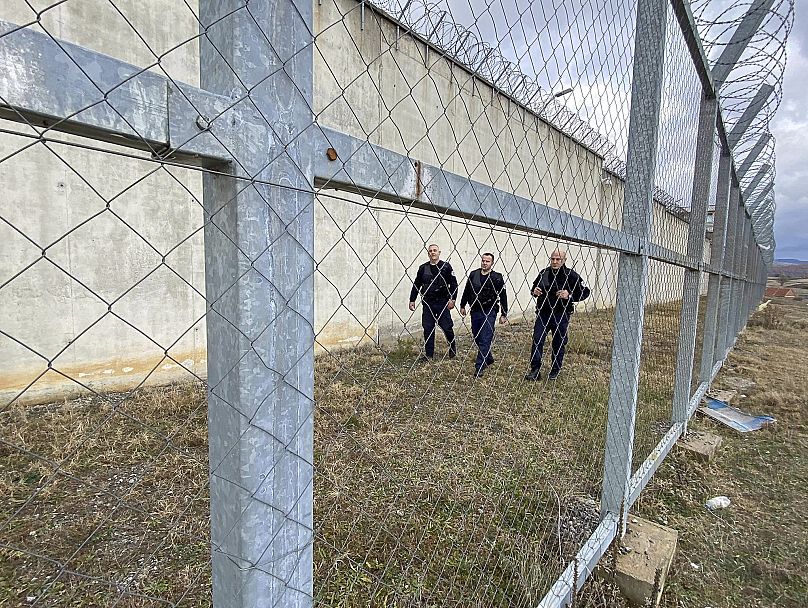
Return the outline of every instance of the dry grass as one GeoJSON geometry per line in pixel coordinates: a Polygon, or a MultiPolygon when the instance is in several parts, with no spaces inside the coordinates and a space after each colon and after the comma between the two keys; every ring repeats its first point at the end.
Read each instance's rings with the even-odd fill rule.
{"type": "MultiPolygon", "coordinates": [[[[418,365],[416,344],[404,342],[378,348],[344,351],[317,358],[316,369],[315,587],[322,606],[528,606],[536,603],[594,527],[601,479],[611,353],[612,319],[608,311],[575,315],[565,372],[557,382],[527,383],[521,378],[526,371],[531,327],[526,322],[498,328],[494,364],[482,379],[471,378],[473,349],[467,334],[461,337],[459,358],[418,365]]],[[[151,606],[166,602],[187,606],[209,605],[210,592],[205,391],[197,383],[30,408],[13,408],[0,414],[0,488],[4,546],[0,546],[0,606],[26,605],[28,597],[43,606],[151,606]]],[[[678,308],[669,306],[648,310],[635,447],[639,461],[661,437],[669,417],[678,308]]]]}
{"type": "Polygon", "coordinates": [[[205,603],[209,595],[206,418],[205,395],[200,386],[189,384],[139,392],[128,396],[111,395],[108,399],[91,398],[30,408],[12,408],[2,414],[2,443],[0,447],[0,519],[3,523],[3,545],[0,549],[0,606],[29,605],[43,595],[42,606],[103,606],[118,598],[120,606],[147,605],[142,595],[164,597],[190,606],[205,603]]]}
{"type": "MultiPolygon", "coordinates": [[[[696,419],[691,428],[720,434],[724,440],[717,459],[703,465],[678,452],[665,462],[641,497],[636,509],[641,515],[679,530],[679,546],[661,605],[666,608],[740,607],[757,608],[804,608],[808,603],[808,499],[805,492],[808,485],[808,378],[804,368],[808,353],[808,306],[804,301],[771,305],[753,318],[716,382],[717,388],[742,388],[738,407],[750,413],[775,415],[778,423],[770,429],[741,435],[708,419],[696,419]],[[733,502],[728,509],[712,513],[703,508],[704,501],[715,495],[728,495],[733,502]],[[751,379],[753,387],[742,384],[751,379]]],[[[608,602],[591,599],[587,606],[623,605],[615,598],[608,602]]]]}

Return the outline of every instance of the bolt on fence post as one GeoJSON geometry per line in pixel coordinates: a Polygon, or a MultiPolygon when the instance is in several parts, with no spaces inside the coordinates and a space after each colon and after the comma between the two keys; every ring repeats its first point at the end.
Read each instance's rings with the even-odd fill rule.
{"type": "Polygon", "coordinates": [[[688,231],[687,256],[691,264],[697,265],[695,269],[686,268],[684,272],[682,306],[681,311],[673,398],[672,419],[674,423],[687,423],[698,318],[707,210],[712,176],[714,142],[718,103],[716,97],[708,97],[706,93],[702,93],[697,135],[690,217],[688,231]]]}
{"type": "Polygon", "coordinates": [[[249,608],[261,606],[308,607],[312,606],[313,364],[313,157],[310,146],[313,59],[311,47],[312,3],[303,1],[235,0],[200,0],[201,87],[232,99],[234,113],[211,121],[233,158],[228,175],[204,175],[205,247],[208,348],[210,497],[213,591],[215,608],[249,608]]]}
{"type": "MultiPolygon", "coordinates": [[[[625,188],[622,225],[625,232],[637,239],[640,249],[636,254],[621,253],[619,258],[612,361],[601,504],[601,513],[619,513],[628,496],[632,466],[634,434],[648,271],[647,245],[651,238],[652,203],[655,175],[665,48],[668,0],[637,0],[637,11],[625,188]]],[[[620,525],[622,535],[627,514],[623,512],[620,525]]]]}
{"type": "Polygon", "coordinates": [[[726,245],[730,179],[732,159],[728,150],[723,149],[719,159],[718,174],[713,221],[713,234],[711,242],[711,253],[710,266],[712,271],[709,276],[700,369],[700,382],[709,382],[719,349],[719,314],[722,290],[728,281],[723,275],[726,263],[726,245]]]}

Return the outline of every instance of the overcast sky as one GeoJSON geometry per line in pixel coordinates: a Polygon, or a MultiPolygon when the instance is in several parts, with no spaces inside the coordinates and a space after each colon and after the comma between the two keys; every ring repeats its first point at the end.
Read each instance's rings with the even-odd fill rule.
{"type": "MultiPolygon", "coordinates": [[[[603,0],[595,13],[589,0],[423,0],[411,3],[406,0],[392,0],[393,4],[409,7],[414,16],[423,15],[423,3],[449,11],[451,20],[472,28],[479,38],[495,46],[549,92],[573,87],[572,94],[565,96],[561,102],[615,144],[616,155],[624,158],[627,131],[634,16],[631,3],[623,0],[603,0]]],[[[808,0],[796,0],[795,21],[788,43],[782,102],[770,126],[776,141],[775,221],[776,257],[808,259],[808,100],[808,0]]],[[[669,26],[674,28],[666,55],[673,63],[666,67],[666,75],[674,79],[664,88],[663,97],[670,97],[664,105],[660,135],[660,157],[657,177],[658,185],[685,206],[689,204],[694,150],[687,150],[695,134],[699,82],[689,64],[689,56],[682,44],[678,27],[671,13],[669,26]]],[[[734,0],[710,0],[695,3],[708,9],[703,16],[708,19],[726,19],[725,9],[737,5],[729,13],[730,18],[740,17],[747,8],[747,3],[734,0]]],[[[709,35],[730,36],[733,30],[719,24],[709,35]]]]}
{"type": "Polygon", "coordinates": [[[787,63],[783,91],[783,101],[772,124],[772,131],[776,139],[776,172],[775,193],[776,211],[775,220],[776,258],[796,258],[808,261],[808,0],[797,0],[794,26],[787,45],[787,63]]]}

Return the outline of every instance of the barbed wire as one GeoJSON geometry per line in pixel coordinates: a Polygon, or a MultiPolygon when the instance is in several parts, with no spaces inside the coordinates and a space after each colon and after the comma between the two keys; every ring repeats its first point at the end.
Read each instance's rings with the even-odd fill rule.
{"type": "Polygon", "coordinates": [[[757,241],[766,253],[767,264],[772,264],[775,249],[774,228],[775,200],[772,188],[775,182],[776,172],[775,142],[770,129],[771,122],[782,100],[782,87],[786,58],[786,43],[794,22],[794,0],[775,0],[767,10],[761,25],[750,38],[732,43],[731,37],[749,11],[759,3],[744,1],[721,3],[703,0],[694,3],[693,12],[702,40],[709,57],[716,62],[729,44],[744,44],[745,48],[738,61],[734,63],[728,77],[720,89],[721,105],[727,122],[731,125],[739,120],[744,111],[764,85],[773,86],[773,91],[766,101],[764,109],[756,114],[733,151],[739,168],[758,142],[764,141],[764,148],[757,155],[754,161],[740,177],[746,205],[753,219],[757,241]],[[765,167],[765,176],[752,191],[746,191],[761,169],[765,167]]]}
{"type": "MultiPolygon", "coordinates": [[[[0,466],[0,579],[0,603],[32,605],[227,605],[232,601],[308,606],[536,606],[541,600],[564,606],[570,595],[556,589],[585,576],[576,556],[602,522],[600,499],[616,490],[623,495],[619,518],[627,514],[632,481],[673,429],[674,379],[688,361],[678,342],[695,310],[682,296],[690,272],[735,289],[721,321],[699,316],[696,351],[715,341],[706,359],[712,365],[723,358],[718,332],[730,339],[742,326],[762,277],[738,217],[731,247],[690,235],[705,218],[691,217],[699,138],[714,142],[710,198],[719,202],[717,136],[698,132],[700,84],[679,25],[671,14],[660,26],[660,120],[654,120],[656,180],[643,186],[652,192],[651,226],[637,235],[626,193],[636,3],[546,0],[526,3],[322,0],[308,8],[293,2],[105,2],[8,3],[0,9],[0,174],[8,195],[0,205],[0,236],[10,247],[0,269],[0,466]],[[604,474],[617,437],[625,439],[626,470],[613,488],[604,474]],[[627,290],[620,281],[626,259],[645,264],[627,290]],[[609,414],[632,398],[619,392],[633,383],[638,387],[626,417],[609,414]],[[633,318],[622,322],[617,309],[641,292],[633,318]],[[705,259],[726,249],[728,262],[701,273],[705,259]],[[642,355],[625,374],[614,364],[642,355]]],[[[718,302],[704,281],[694,301],[718,302]]]]}

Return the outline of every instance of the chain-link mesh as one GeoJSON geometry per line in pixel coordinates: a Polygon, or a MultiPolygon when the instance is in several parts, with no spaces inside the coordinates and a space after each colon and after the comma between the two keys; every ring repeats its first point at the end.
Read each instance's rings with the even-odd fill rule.
{"type": "MultiPolygon", "coordinates": [[[[731,182],[721,114],[703,130],[704,74],[682,29],[683,3],[674,1],[655,43],[665,58],[656,64],[633,54],[647,42],[647,0],[495,2],[398,0],[246,1],[13,0],[0,7],[0,233],[4,246],[0,272],[0,491],[0,604],[42,606],[529,606],[566,605],[590,572],[609,540],[615,536],[666,438],[686,428],[674,405],[703,391],[759,296],[766,259],[757,254],[761,223],[743,212],[745,182],[731,182]],[[661,99],[648,123],[637,122],[635,81],[658,69],[661,99]],[[700,180],[705,180],[714,225],[705,240],[700,180]],[[710,143],[706,178],[696,150],[705,137],[710,143]]],[[[709,3],[698,4],[697,24],[707,24],[709,3]]]]}

